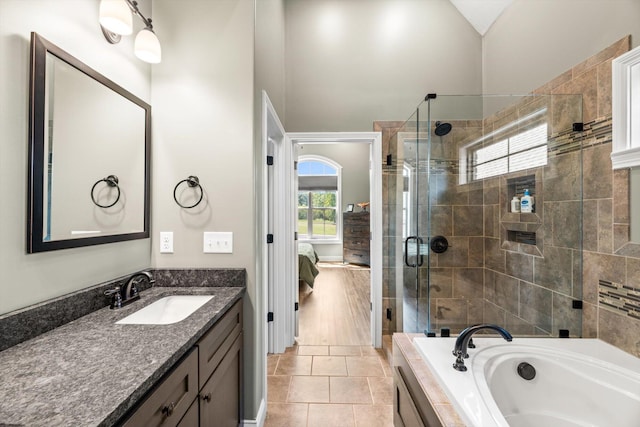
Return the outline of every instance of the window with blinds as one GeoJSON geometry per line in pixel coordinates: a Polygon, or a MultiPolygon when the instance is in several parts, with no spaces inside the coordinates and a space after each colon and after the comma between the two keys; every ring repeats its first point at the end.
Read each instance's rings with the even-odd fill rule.
{"type": "Polygon", "coordinates": [[[470,167],[471,180],[478,180],[517,171],[547,165],[547,123],[545,122],[529,129],[476,149],[472,148],[467,150],[468,160],[470,167]]]}

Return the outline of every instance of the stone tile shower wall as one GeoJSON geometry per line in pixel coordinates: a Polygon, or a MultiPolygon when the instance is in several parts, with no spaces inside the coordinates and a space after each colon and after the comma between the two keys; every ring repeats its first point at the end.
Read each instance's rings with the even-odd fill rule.
{"type": "Polygon", "coordinates": [[[611,60],[630,50],[630,37],[627,36],[599,53],[572,68],[536,91],[538,93],[580,93],[583,97],[585,131],[581,140],[583,151],[583,205],[584,218],[583,225],[583,336],[600,338],[636,356],[640,356],[640,268],[640,244],[629,242],[629,173],[627,169],[613,171],[610,158],[612,148],[611,139],[612,106],[611,101],[611,60]]]}
{"type": "MultiPolygon", "coordinates": [[[[432,256],[431,309],[433,330],[445,325],[454,328],[480,321],[502,323],[518,334],[558,334],[558,329],[570,329],[585,337],[598,337],[640,357],[640,324],[638,304],[640,297],[640,245],[629,243],[629,170],[612,171],[610,159],[611,147],[611,60],[630,49],[630,38],[625,37],[537,90],[535,94],[577,94],[582,96],[584,132],[554,132],[550,142],[549,164],[544,168],[521,173],[535,177],[539,220],[524,222],[537,229],[538,243],[535,249],[505,241],[506,223],[513,223],[508,216],[509,180],[519,174],[485,180],[480,188],[477,183],[445,193],[440,190],[458,176],[457,154],[446,149],[467,140],[483,126],[497,125],[514,110],[489,118],[481,125],[477,122],[452,122],[453,130],[448,136],[433,139],[434,169],[432,195],[433,234],[449,235],[453,248],[444,256],[432,256]],[[583,310],[572,308],[572,300],[583,300],[583,310]],[[583,194],[582,203],[574,197],[581,186],[583,194]]],[[[403,288],[396,282],[403,252],[397,248],[397,211],[402,202],[397,163],[387,167],[383,158],[385,240],[383,246],[386,259],[384,272],[383,331],[390,334],[397,328],[395,312],[390,321],[385,318],[386,308],[395,309],[401,301],[403,288]]],[[[393,136],[402,125],[398,122],[376,122],[373,129],[383,133],[383,153],[396,153],[398,144],[393,136]]],[[[555,104],[554,124],[568,115],[555,104]]]]}
{"type": "MultiPolygon", "coordinates": [[[[582,239],[581,228],[582,211],[581,207],[582,155],[580,144],[575,142],[578,133],[572,130],[573,122],[582,122],[581,97],[577,96],[547,96],[527,99],[484,120],[484,133],[489,134],[507,124],[519,123],[533,111],[547,110],[543,119],[548,128],[547,165],[484,180],[484,305],[483,322],[498,324],[519,335],[541,335],[558,336],[560,329],[567,329],[572,336],[581,336],[581,311],[573,308],[573,301],[580,301],[582,297],[581,256],[582,239]],[[535,198],[535,213],[513,213],[509,211],[511,198],[515,195],[520,197],[524,188],[529,188],[535,198]],[[515,237],[521,232],[535,233],[535,240],[515,237]]],[[[526,123],[515,128],[516,133],[535,125],[526,123]]]]}

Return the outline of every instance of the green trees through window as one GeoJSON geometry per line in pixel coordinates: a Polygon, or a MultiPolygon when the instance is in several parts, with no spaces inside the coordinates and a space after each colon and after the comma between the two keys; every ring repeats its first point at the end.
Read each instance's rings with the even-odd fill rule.
{"type": "Polygon", "coordinates": [[[298,234],[301,239],[333,239],[338,238],[338,199],[339,184],[337,167],[318,159],[300,160],[298,166],[299,182],[298,201],[298,234]]]}

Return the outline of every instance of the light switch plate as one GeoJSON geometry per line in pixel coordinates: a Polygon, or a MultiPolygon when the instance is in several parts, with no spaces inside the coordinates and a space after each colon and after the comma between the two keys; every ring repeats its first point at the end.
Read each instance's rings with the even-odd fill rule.
{"type": "Polygon", "coordinates": [[[173,232],[160,232],[160,253],[173,253],[173,232]]]}
{"type": "Polygon", "coordinates": [[[233,232],[204,232],[203,253],[233,253],[233,232]]]}

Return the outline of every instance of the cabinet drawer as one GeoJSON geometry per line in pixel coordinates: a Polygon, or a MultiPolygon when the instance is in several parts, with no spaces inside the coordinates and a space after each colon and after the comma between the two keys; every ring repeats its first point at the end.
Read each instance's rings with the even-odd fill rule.
{"type": "Polygon", "coordinates": [[[152,426],[175,427],[198,395],[198,352],[193,349],[186,358],[167,376],[161,382],[148,396],[141,405],[123,425],[127,427],[152,426]]]}
{"type": "Polygon", "coordinates": [[[356,250],[345,249],[343,253],[343,261],[346,262],[358,264],[362,264],[369,265],[370,263],[370,256],[368,251],[356,250]]]}
{"type": "Polygon", "coordinates": [[[207,382],[202,388],[200,394],[200,422],[202,426],[231,427],[237,427],[240,422],[240,394],[242,351],[242,333],[235,340],[207,382]]]}
{"type": "Polygon", "coordinates": [[[370,243],[369,240],[354,240],[350,241],[344,241],[343,244],[343,248],[346,249],[357,250],[368,251],[370,247],[370,243]]]}
{"type": "Polygon", "coordinates": [[[352,224],[345,224],[343,227],[343,236],[352,237],[350,236],[357,237],[363,237],[370,238],[370,230],[369,225],[365,224],[361,225],[360,224],[356,225],[352,224]]]}
{"type": "Polygon", "coordinates": [[[240,300],[213,326],[209,332],[199,340],[197,344],[198,349],[200,370],[199,375],[199,380],[201,385],[205,383],[209,377],[214,371],[236,339],[242,330],[242,300],[240,300]]]}

